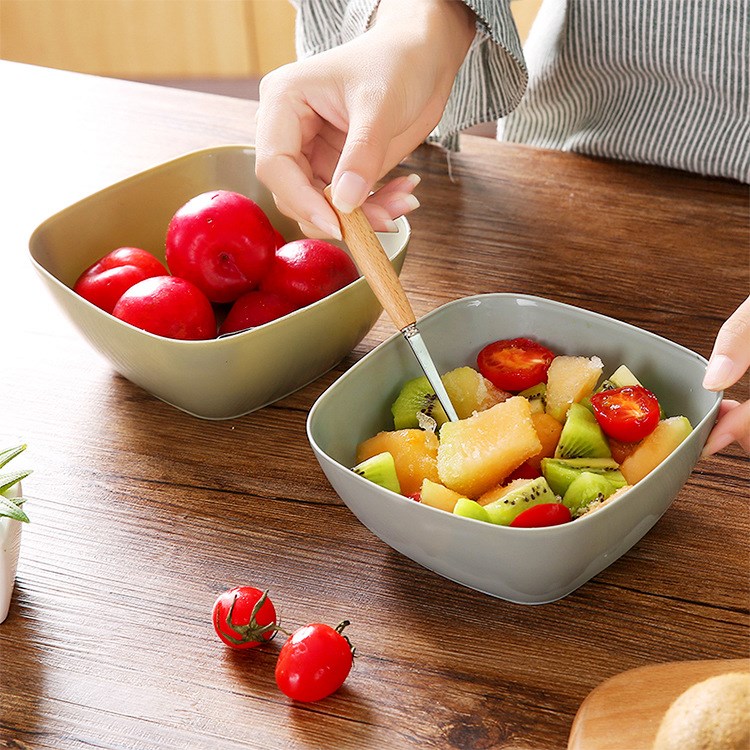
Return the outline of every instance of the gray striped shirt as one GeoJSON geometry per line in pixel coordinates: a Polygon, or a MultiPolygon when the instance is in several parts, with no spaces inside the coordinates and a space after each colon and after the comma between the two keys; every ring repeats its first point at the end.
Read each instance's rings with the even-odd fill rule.
{"type": "MultiPolygon", "coordinates": [[[[499,120],[498,137],[510,141],[616,159],[661,165],[750,183],[750,0],[545,0],[522,51],[507,0],[463,0],[477,15],[477,33],[458,75],[442,119],[428,140],[456,150],[460,130],[481,122],[499,120]]],[[[298,0],[297,52],[301,58],[345,42],[367,29],[377,6],[377,0],[298,0]]]]}

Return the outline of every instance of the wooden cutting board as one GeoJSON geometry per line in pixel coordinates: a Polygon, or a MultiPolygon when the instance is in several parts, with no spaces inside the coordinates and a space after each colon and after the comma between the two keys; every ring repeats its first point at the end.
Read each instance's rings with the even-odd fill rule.
{"type": "Polygon", "coordinates": [[[650,750],[664,714],[674,700],[691,685],[713,676],[732,671],[750,671],[750,659],[706,660],[672,662],[642,667],[624,672],[605,681],[593,690],[582,703],[573,722],[567,750],[650,750]]]}

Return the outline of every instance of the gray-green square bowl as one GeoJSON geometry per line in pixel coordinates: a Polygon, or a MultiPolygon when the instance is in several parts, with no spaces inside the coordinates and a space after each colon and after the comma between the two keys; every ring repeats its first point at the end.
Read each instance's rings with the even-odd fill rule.
{"type": "MultiPolygon", "coordinates": [[[[229,337],[200,341],[183,341],[156,336],[113,317],[74,293],[72,288],[79,274],[99,257],[120,246],[137,246],[151,251],[163,261],[166,230],[171,217],[187,200],[205,191],[221,189],[239,192],[257,202],[288,241],[302,236],[296,224],[278,212],[269,191],[254,178],[255,152],[251,146],[231,145],[195,151],[132,176],[86,198],[44,221],[32,234],[29,244],[32,263],[58,304],[91,345],[111,362],[115,370],[153,395],[193,415],[209,419],[226,419],[246,414],[282,398],[321,376],[345,357],[371,329],[382,310],[364,277],[325,298],[275,321],[229,337]]],[[[410,236],[410,226],[403,217],[396,222],[399,231],[377,235],[393,265],[400,273],[410,236]]]]}
{"type": "Polygon", "coordinates": [[[342,500],[366,527],[394,549],[440,575],[477,590],[515,603],[536,604],[551,602],[568,595],[627,552],[662,516],[691,474],[717,414],[722,394],[709,392],[701,387],[707,361],[696,353],[652,333],[587,310],[536,297],[508,294],[488,294],[458,299],[431,312],[419,321],[419,328],[440,372],[474,362],[479,349],[494,340],[522,336],[535,338],[557,353],[601,357],[606,374],[625,362],[656,394],[668,415],[685,415],[695,428],[688,438],[658,467],[626,493],[595,512],[567,524],[553,527],[524,529],[492,525],[425,506],[383,488],[352,472],[357,444],[381,430],[393,429],[390,407],[404,382],[421,374],[415,358],[401,335],[388,339],[351,368],[319,397],[308,416],[308,439],[324,473],[342,500]]]}

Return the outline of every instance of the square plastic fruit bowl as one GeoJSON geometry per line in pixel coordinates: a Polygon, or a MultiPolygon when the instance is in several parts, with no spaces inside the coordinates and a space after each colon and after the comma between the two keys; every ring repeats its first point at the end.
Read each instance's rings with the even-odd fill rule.
{"type": "MultiPolygon", "coordinates": [[[[273,322],[236,335],[204,341],[188,341],[168,339],[142,331],[107,314],[71,291],[79,274],[95,260],[119,246],[140,246],[163,260],[166,230],[173,213],[192,197],[209,190],[220,189],[240,192],[258,203],[287,241],[301,237],[298,226],[279,213],[269,192],[254,176],[255,152],[251,146],[223,146],[193,152],[123,180],[71,206],[41,223],[29,240],[32,263],[57,302],[92,346],[108,359],[120,374],[162,400],[200,418],[223,419],[244,415],[284,397],[317,378],[336,365],[362,340],[380,315],[381,308],[364,277],[323,299],[273,322]]],[[[409,223],[404,218],[397,220],[398,232],[378,235],[397,272],[401,270],[410,234],[409,223]]]]}
{"type": "Polygon", "coordinates": [[[342,500],[365,526],[394,549],[440,575],[477,590],[517,603],[538,604],[550,602],[568,595],[624,554],[657,522],[690,476],[717,414],[722,394],[706,392],[701,385],[707,361],[696,353],[656,335],[589,311],[539,298],[506,294],[491,294],[459,299],[433,311],[420,321],[419,327],[440,372],[465,364],[473,365],[480,348],[494,340],[524,336],[536,339],[559,354],[601,357],[605,375],[625,363],[658,397],[668,415],[686,415],[694,429],[687,439],[658,467],[626,493],[591,514],[560,526],[528,529],[499,526],[454,515],[413,501],[383,488],[352,472],[357,444],[382,430],[393,429],[390,407],[404,382],[421,374],[408,345],[400,334],[385,341],[351,368],[319,397],[310,412],[307,427],[309,440],[324,473],[342,500]]]}

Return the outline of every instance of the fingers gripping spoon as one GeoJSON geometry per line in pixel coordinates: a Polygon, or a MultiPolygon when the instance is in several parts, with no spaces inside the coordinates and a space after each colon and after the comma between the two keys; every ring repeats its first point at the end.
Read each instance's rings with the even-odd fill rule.
{"type": "Polygon", "coordinates": [[[347,215],[337,210],[331,202],[330,188],[326,188],[325,193],[339,220],[343,239],[350,251],[357,265],[367,280],[380,303],[395,325],[401,332],[412,350],[450,421],[457,421],[458,417],[416,324],[416,317],[398,277],[363,211],[359,207],[347,215]]]}

